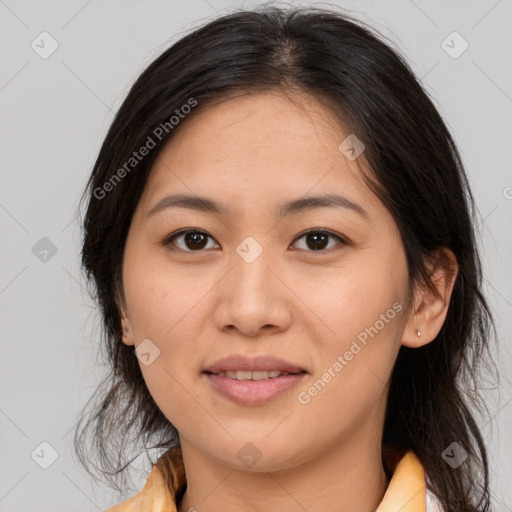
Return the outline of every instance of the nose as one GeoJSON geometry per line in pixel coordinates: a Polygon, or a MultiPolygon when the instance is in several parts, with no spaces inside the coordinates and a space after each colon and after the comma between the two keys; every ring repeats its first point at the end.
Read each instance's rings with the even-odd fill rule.
{"type": "Polygon", "coordinates": [[[218,329],[224,331],[234,331],[249,337],[254,337],[261,333],[280,332],[288,329],[292,320],[291,308],[293,295],[284,282],[275,261],[271,261],[264,251],[256,260],[249,263],[235,253],[232,259],[232,265],[231,269],[216,289],[217,294],[215,304],[214,321],[218,329]]]}

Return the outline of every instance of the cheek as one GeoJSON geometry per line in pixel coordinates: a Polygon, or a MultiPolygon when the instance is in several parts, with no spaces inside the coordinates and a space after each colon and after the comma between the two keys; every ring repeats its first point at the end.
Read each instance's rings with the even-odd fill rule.
{"type": "Polygon", "coordinates": [[[196,403],[191,397],[193,390],[191,376],[198,372],[194,365],[197,355],[197,348],[194,344],[194,340],[199,338],[199,323],[192,321],[193,315],[197,315],[196,309],[191,309],[194,304],[190,297],[172,293],[168,290],[175,290],[176,282],[146,269],[144,273],[144,278],[132,291],[130,306],[134,320],[133,325],[136,345],[149,338],[156,348],[158,356],[148,365],[138,361],[144,380],[153,399],[166,418],[180,431],[190,425],[196,424],[201,417],[201,411],[196,409],[196,403]]]}
{"type": "Polygon", "coordinates": [[[406,262],[399,254],[382,257],[372,250],[354,253],[340,265],[316,269],[308,273],[308,277],[304,280],[304,273],[294,279],[293,290],[309,308],[308,318],[316,318],[324,344],[336,346],[338,340],[351,340],[378,322],[377,328],[389,331],[391,324],[397,324],[396,319],[400,317],[392,306],[396,302],[402,304],[405,297],[407,274],[406,262]],[[380,320],[382,315],[391,322],[385,322],[386,328],[382,329],[383,325],[380,320]],[[385,313],[392,308],[388,315],[385,313]]]}
{"type": "Polygon", "coordinates": [[[160,253],[148,251],[141,251],[131,256],[126,256],[124,271],[124,285],[129,308],[133,320],[133,324],[137,337],[137,341],[147,338],[158,340],[162,344],[166,346],[176,338],[176,333],[189,315],[197,314],[195,309],[211,285],[189,271],[171,266],[160,253]]]}
{"type": "MultiPolygon", "coordinates": [[[[371,273],[357,271],[332,280],[329,290],[323,294],[309,294],[311,308],[329,326],[329,330],[322,325],[318,331],[319,335],[311,338],[316,345],[315,372],[300,389],[299,406],[305,417],[320,417],[323,434],[349,430],[363,424],[370,415],[375,414],[376,405],[382,411],[386,390],[400,345],[399,338],[404,308],[400,291],[401,281],[384,272],[385,268],[374,265],[371,273]]],[[[319,426],[311,424],[311,436],[319,426]]]]}
{"type": "Polygon", "coordinates": [[[298,286],[297,295],[307,298],[307,304],[314,315],[309,311],[310,325],[315,325],[316,336],[310,336],[315,345],[317,377],[321,379],[320,388],[325,381],[329,390],[323,397],[328,403],[330,393],[341,395],[344,402],[355,400],[363,395],[376,397],[381,392],[391,373],[400,344],[400,334],[402,326],[407,278],[407,269],[404,255],[397,253],[385,255],[369,250],[356,256],[357,262],[347,260],[346,264],[330,271],[328,275],[324,273],[322,281],[309,279],[298,286]],[[338,383],[331,385],[330,381],[338,383]]]}
{"type": "Polygon", "coordinates": [[[205,282],[201,277],[189,272],[172,270],[160,257],[141,251],[132,254],[127,251],[123,272],[124,288],[131,317],[136,347],[144,340],[149,339],[157,348],[156,352],[158,356],[148,365],[139,362],[142,373],[151,395],[166,417],[179,429],[181,422],[190,423],[201,411],[194,411],[194,403],[189,393],[191,389],[191,376],[198,373],[197,363],[198,349],[196,340],[200,339],[204,323],[201,319],[207,317],[205,294],[215,281],[210,275],[211,283],[205,282]]]}

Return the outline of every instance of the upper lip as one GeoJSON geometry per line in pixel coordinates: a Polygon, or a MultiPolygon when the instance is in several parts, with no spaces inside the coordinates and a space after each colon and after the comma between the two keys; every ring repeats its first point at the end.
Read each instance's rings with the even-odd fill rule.
{"type": "Polygon", "coordinates": [[[224,371],[233,371],[237,370],[248,371],[280,371],[290,373],[296,373],[305,372],[305,369],[276,357],[266,355],[262,355],[250,357],[241,355],[233,355],[222,358],[205,368],[204,372],[213,373],[218,373],[224,371]]]}

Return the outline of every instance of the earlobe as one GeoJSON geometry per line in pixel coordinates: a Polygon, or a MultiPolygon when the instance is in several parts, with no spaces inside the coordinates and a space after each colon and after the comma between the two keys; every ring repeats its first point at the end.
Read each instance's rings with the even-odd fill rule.
{"type": "Polygon", "coordinates": [[[123,343],[127,345],[134,345],[133,329],[130,321],[124,309],[121,313],[122,338],[123,343]]]}
{"type": "Polygon", "coordinates": [[[402,338],[402,345],[412,348],[418,348],[432,342],[439,333],[445,321],[451,296],[458,272],[458,265],[453,252],[445,248],[437,250],[435,270],[431,273],[430,280],[434,289],[427,286],[422,287],[416,291],[414,305],[403,331],[402,338]]]}

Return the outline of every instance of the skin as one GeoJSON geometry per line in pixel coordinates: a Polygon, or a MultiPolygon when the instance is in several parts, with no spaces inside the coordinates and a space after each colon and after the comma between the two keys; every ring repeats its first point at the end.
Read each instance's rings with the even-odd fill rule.
{"type": "MultiPolygon", "coordinates": [[[[408,283],[406,257],[393,217],[364,183],[358,163],[349,161],[337,146],[348,135],[327,108],[311,96],[270,92],[235,97],[203,109],[186,119],[155,162],[132,220],[123,260],[123,300],[124,344],[137,346],[146,338],[157,346],[161,355],[141,370],[152,397],[180,435],[188,486],[178,511],[193,507],[200,512],[269,511],[375,511],[389,485],[381,460],[382,431],[391,372],[400,346],[417,347],[433,341],[445,319],[455,274],[442,267],[434,274],[438,297],[425,288],[416,291],[412,310],[398,312],[308,404],[298,402],[298,394],[314,384],[367,326],[372,326],[396,303],[405,305],[408,283]],[[308,372],[299,385],[258,406],[239,405],[216,393],[203,371],[206,366],[230,354],[271,354],[304,368],[308,372]],[[282,202],[332,191],[343,195],[366,210],[368,219],[351,210],[337,207],[322,207],[278,218],[274,209],[282,202]],[[173,207],[148,217],[149,212],[161,198],[174,193],[208,196],[232,210],[224,215],[173,207]],[[160,241],[183,227],[208,233],[205,248],[197,249],[181,235],[166,247],[160,241]],[[264,250],[256,260],[248,264],[235,250],[247,236],[253,237],[264,250]],[[255,445],[262,458],[249,469],[236,455],[248,441],[255,445]],[[299,235],[312,227],[332,232],[321,251],[314,251],[314,239],[299,235]],[[345,245],[335,235],[348,240],[345,245]]],[[[456,264],[451,252],[444,251],[453,268],[456,264]]]]}

